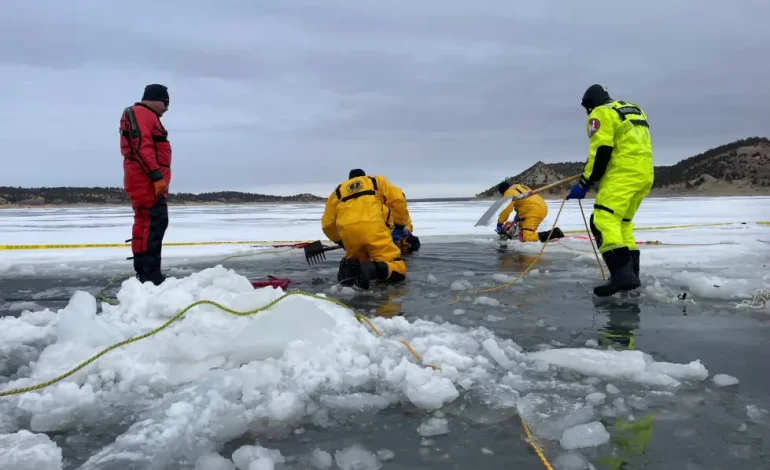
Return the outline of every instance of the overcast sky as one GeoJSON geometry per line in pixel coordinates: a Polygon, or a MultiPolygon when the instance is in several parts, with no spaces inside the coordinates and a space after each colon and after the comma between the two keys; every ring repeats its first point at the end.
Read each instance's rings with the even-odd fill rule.
{"type": "Polygon", "coordinates": [[[473,195],[539,161],[585,161],[588,143],[580,100],[585,89],[595,81],[607,85],[613,97],[637,102],[648,112],[657,164],[668,164],[738,138],[770,134],[770,27],[770,1],[665,0],[626,3],[615,1],[405,0],[373,1],[215,0],[5,0],[0,17],[0,186],[122,186],[122,158],[119,152],[118,122],[123,108],[139,100],[146,83],[160,82],[170,88],[171,108],[163,119],[173,146],[173,191],[241,190],[286,195],[309,191],[324,197],[356,167],[383,174],[413,197],[473,195]]]}

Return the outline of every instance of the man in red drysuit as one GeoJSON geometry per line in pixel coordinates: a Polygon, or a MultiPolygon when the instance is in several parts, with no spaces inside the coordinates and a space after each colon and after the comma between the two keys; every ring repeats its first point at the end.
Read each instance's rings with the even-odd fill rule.
{"type": "Polygon", "coordinates": [[[168,225],[168,210],[167,205],[168,189],[171,178],[171,146],[168,140],[168,134],[159,119],[169,108],[169,96],[167,87],[157,84],[146,85],[141,102],[124,109],[120,122],[120,149],[123,156],[124,180],[124,187],[131,201],[134,214],[134,222],[132,232],[132,248],[134,269],[137,277],[142,283],[149,281],[158,286],[166,279],[161,270],[161,253],[163,238],[168,225]]]}

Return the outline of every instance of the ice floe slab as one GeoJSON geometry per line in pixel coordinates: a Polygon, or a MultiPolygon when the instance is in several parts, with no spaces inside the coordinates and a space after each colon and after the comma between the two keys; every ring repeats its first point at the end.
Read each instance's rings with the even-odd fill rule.
{"type": "Polygon", "coordinates": [[[576,348],[562,348],[528,353],[527,357],[534,360],[538,360],[580,373],[584,375],[605,378],[616,378],[625,379],[639,383],[654,386],[677,387],[682,380],[703,380],[708,377],[708,372],[698,359],[687,364],[678,364],[656,361],[648,354],[638,351],[623,350],[619,351],[576,348]]]}
{"type": "Polygon", "coordinates": [[[12,434],[0,434],[0,469],[17,470],[59,470],[63,469],[62,456],[62,451],[46,434],[34,434],[24,429],[12,434]]]}

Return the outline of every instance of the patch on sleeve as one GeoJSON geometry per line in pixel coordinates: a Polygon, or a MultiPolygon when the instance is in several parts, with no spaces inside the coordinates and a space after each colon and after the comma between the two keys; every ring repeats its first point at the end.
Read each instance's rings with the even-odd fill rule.
{"type": "Polygon", "coordinates": [[[600,128],[601,124],[599,120],[596,118],[591,118],[588,122],[587,133],[589,138],[593,136],[600,128]]]}

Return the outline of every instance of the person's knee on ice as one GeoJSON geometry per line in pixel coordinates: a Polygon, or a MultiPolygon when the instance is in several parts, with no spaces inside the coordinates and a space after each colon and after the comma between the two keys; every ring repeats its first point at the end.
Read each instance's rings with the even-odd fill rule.
{"type": "Polygon", "coordinates": [[[539,242],[540,240],[538,233],[529,228],[522,228],[519,232],[519,241],[524,242],[539,242]]]}
{"type": "Polygon", "coordinates": [[[544,217],[543,211],[538,208],[534,210],[530,207],[524,207],[519,214],[519,240],[523,242],[538,242],[542,241],[539,234],[538,229],[544,217]]]}

